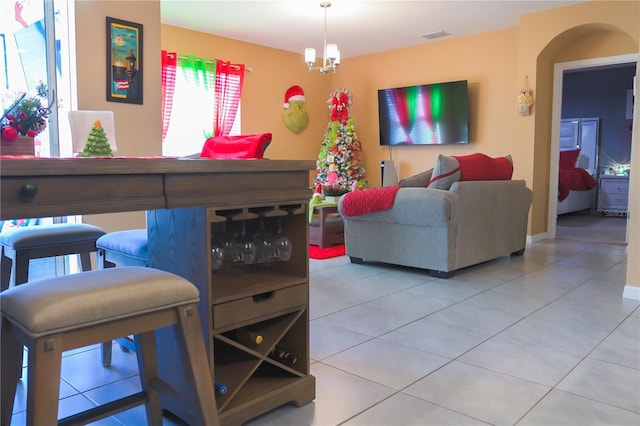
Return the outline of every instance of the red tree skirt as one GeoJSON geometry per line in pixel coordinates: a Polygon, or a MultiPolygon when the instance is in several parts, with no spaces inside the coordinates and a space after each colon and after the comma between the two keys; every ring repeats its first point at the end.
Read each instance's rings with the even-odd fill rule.
{"type": "Polygon", "coordinates": [[[336,245],[325,248],[321,248],[317,246],[313,245],[309,245],[309,257],[313,259],[326,259],[340,256],[345,255],[345,248],[344,243],[340,245],[336,245]]]}

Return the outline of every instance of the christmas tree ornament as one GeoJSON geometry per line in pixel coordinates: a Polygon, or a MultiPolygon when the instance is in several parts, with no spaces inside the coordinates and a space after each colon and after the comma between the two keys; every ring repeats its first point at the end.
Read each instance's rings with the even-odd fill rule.
{"type": "Polygon", "coordinates": [[[95,120],[93,127],[89,134],[83,151],[78,155],[82,157],[113,157],[113,153],[103,128],[102,127],[100,120],[95,120]]]}
{"type": "Polygon", "coordinates": [[[525,79],[522,90],[519,93],[517,98],[518,100],[518,113],[523,116],[530,115],[530,109],[533,104],[533,98],[529,89],[528,76],[525,79]]]}

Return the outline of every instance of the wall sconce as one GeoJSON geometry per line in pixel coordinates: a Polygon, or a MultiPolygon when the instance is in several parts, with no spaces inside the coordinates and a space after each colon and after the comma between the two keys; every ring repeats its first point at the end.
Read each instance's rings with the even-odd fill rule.
{"type": "Polygon", "coordinates": [[[526,75],[522,90],[519,92],[517,100],[518,100],[518,113],[523,116],[526,116],[530,114],[530,108],[533,104],[533,99],[530,89],[529,91],[528,79],[526,75]]]}

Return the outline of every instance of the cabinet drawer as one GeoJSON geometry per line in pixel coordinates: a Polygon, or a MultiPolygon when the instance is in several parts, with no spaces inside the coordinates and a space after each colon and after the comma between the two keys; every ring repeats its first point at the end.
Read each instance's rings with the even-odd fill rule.
{"type": "Polygon", "coordinates": [[[601,182],[600,191],[609,194],[628,194],[629,188],[629,179],[602,179],[601,182]]]}
{"type": "Polygon", "coordinates": [[[291,287],[275,290],[251,297],[247,297],[213,306],[213,328],[217,329],[229,326],[238,323],[276,313],[289,308],[306,305],[308,304],[308,287],[305,283],[291,287]]]}
{"type": "Polygon", "coordinates": [[[599,210],[627,210],[628,206],[628,193],[601,193],[599,199],[599,210]]]}
{"type": "MultiPolygon", "coordinates": [[[[10,210],[14,217],[33,217],[33,211],[44,212],[49,216],[60,216],[76,214],[87,214],[158,209],[165,207],[162,175],[128,175],[107,174],[103,175],[88,175],[73,179],[63,176],[4,177],[0,180],[1,188],[0,198],[3,209],[10,210]]],[[[37,212],[36,217],[43,215],[37,212]]]]}

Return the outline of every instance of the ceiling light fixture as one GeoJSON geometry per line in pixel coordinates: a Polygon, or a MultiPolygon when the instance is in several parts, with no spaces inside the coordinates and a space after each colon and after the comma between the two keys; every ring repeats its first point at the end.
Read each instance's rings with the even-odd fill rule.
{"type": "Polygon", "coordinates": [[[335,73],[337,67],[340,63],[340,53],[336,44],[327,44],[327,9],[332,6],[330,2],[321,2],[320,5],[324,10],[324,35],[323,54],[322,65],[318,67],[313,66],[316,59],[316,52],[314,48],[305,48],[305,61],[310,71],[313,70],[318,70],[322,73],[326,73],[331,70],[335,73]]]}

